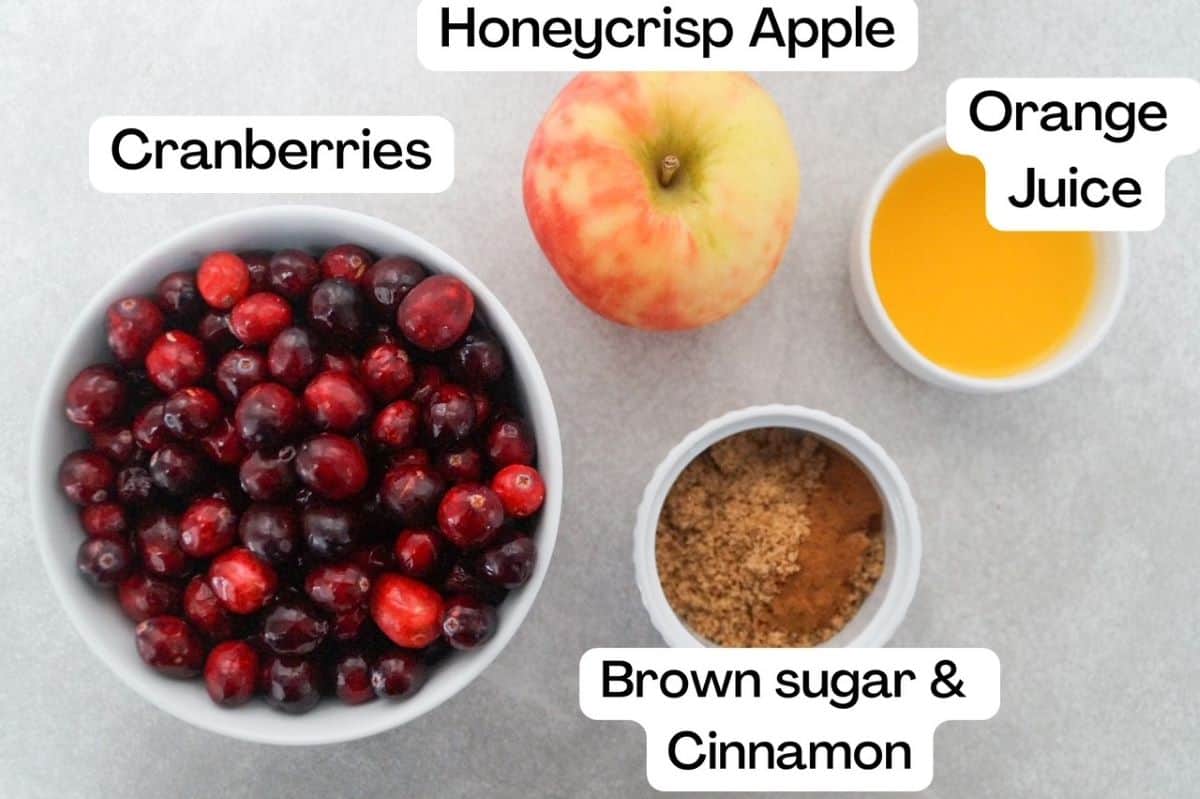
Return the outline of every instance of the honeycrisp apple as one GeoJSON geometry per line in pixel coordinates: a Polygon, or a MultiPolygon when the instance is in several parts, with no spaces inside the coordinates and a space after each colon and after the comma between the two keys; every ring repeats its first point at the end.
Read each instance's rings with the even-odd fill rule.
{"type": "Polygon", "coordinates": [[[614,321],[645,329],[668,330],[695,328],[721,319],[740,309],[764,287],[777,268],[791,232],[798,203],[799,168],[785,120],[770,95],[749,76],[741,73],[609,73],[579,75],[563,90],[537,130],[524,165],[524,202],[535,236],[566,286],[589,308],[614,321]]]}

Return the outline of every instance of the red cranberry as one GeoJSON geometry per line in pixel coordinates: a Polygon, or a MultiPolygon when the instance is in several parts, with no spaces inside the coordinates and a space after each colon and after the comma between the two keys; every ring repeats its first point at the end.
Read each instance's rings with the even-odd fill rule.
{"type": "Polygon", "coordinates": [[[209,558],[229,548],[234,542],[237,530],[237,516],[228,502],[211,498],[203,498],[192,503],[184,513],[180,521],[180,545],[185,553],[196,558],[209,558]]]}
{"type": "Polygon", "coordinates": [[[100,453],[92,451],[78,451],[70,454],[63,460],[58,473],[59,484],[67,498],[76,504],[81,506],[106,502],[113,496],[116,471],[112,463],[100,453]]]}
{"type": "Polygon", "coordinates": [[[183,550],[178,517],[160,512],[155,512],[140,520],[135,531],[134,538],[142,564],[146,571],[153,575],[167,577],[177,577],[186,574],[191,566],[187,553],[183,550]]]}
{"type": "Polygon", "coordinates": [[[381,402],[390,402],[406,395],[415,384],[416,374],[408,353],[396,344],[381,344],[368,351],[364,357],[362,365],[363,380],[369,390],[381,402]]]}
{"type": "Polygon", "coordinates": [[[438,456],[438,469],[450,484],[471,483],[477,483],[482,479],[483,471],[483,459],[478,450],[472,447],[459,446],[453,449],[441,451],[438,456]]]}
{"type": "Polygon", "coordinates": [[[210,311],[202,316],[196,326],[196,336],[203,343],[210,354],[221,355],[238,346],[238,341],[233,333],[231,325],[231,318],[229,314],[210,311]]]}
{"type": "Polygon", "coordinates": [[[202,343],[194,337],[181,331],[172,330],[159,337],[150,348],[145,360],[145,364],[150,379],[159,390],[165,394],[169,394],[197,383],[204,377],[207,369],[207,358],[202,343]]]}
{"type": "Polygon", "coordinates": [[[427,279],[411,290],[401,303],[397,313],[397,326],[409,341],[424,350],[433,352],[447,349],[454,345],[467,331],[475,310],[475,300],[470,290],[460,279],[447,275],[437,275],[427,279]]]}
{"type": "Polygon", "coordinates": [[[209,654],[204,666],[203,674],[207,691],[213,702],[224,707],[241,706],[252,698],[256,690],[260,668],[259,657],[253,647],[242,641],[227,641],[216,646],[209,654]]]}
{"type": "Polygon", "coordinates": [[[447,491],[440,504],[438,512],[439,529],[459,549],[473,549],[486,545],[495,535],[504,521],[504,508],[499,498],[490,488],[477,484],[467,484],[453,487],[447,491]]]}
{"type": "Polygon", "coordinates": [[[233,633],[233,622],[228,612],[217,597],[205,576],[199,575],[192,578],[184,590],[183,601],[184,615],[190,623],[211,641],[218,641],[230,638],[233,633]]]}
{"type": "Polygon", "coordinates": [[[365,605],[342,613],[335,614],[332,621],[331,630],[332,637],[338,641],[350,641],[358,639],[363,636],[369,617],[369,611],[365,605]]]}
{"type": "Polygon", "coordinates": [[[360,365],[358,359],[353,354],[345,353],[326,353],[321,360],[321,371],[337,372],[356,377],[360,374],[360,365]]]}
{"type": "Polygon", "coordinates": [[[227,419],[222,418],[218,423],[214,430],[199,441],[199,447],[204,454],[216,463],[226,467],[234,467],[240,464],[245,457],[246,453],[241,439],[232,423],[227,419]]]}
{"type": "Polygon", "coordinates": [[[272,377],[279,382],[295,390],[300,388],[317,373],[321,365],[321,356],[319,343],[314,335],[305,328],[291,327],[280,332],[270,344],[267,357],[267,367],[272,377]]]}
{"type": "Polygon", "coordinates": [[[421,411],[417,404],[408,400],[399,400],[387,406],[377,414],[371,426],[371,439],[386,449],[401,450],[409,448],[417,443],[421,427],[421,411]]]}
{"type": "Polygon", "coordinates": [[[225,354],[217,365],[214,375],[214,381],[218,392],[230,402],[236,402],[252,387],[268,380],[268,361],[260,352],[246,349],[238,349],[225,354]]]}
{"type": "Polygon", "coordinates": [[[493,584],[509,589],[514,589],[526,583],[533,574],[536,558],[536,545],[533,540],[527,536],[518,536],[484,552],[479,561],[478,571],[481,576],[493,584]]]}
{"type": "Polygon", "coordinates": [[[241,301],[234,307],[231,315],[230,326],[234,335],[246,346],[256,346],[268,344],[282,331],[292,325],[293,317],[292,307],[279,295],[263,292],[252,295],[241,301]]]}
{"type": "Polygon", "coordinates": [[[399,570],[406,576],[422,579],[433,574],[442,558],[444,547],[443,539],[434,531],[422,529],[403,530],[396,539],[394,546],[394,553],[399,570]]]}
{"type": "Polygon", "coordinates": [[[103,538],[87,538],[81,544],[77,553],[77,566],[81,574],[97,587],[112,587],[122,580],[132,569],[133,556],[127,543],[123,541],[103,538]]]}
{"type": "Polygon", "coordinates": [[[364,274],[374,261],[373,256],[363,248],[350,244],[343,244],[331,249],[324,254],[320,260],[321,272],[325,278],[340,278],[357,284],[364,274]]]}
{"type": "Polygon", "coordinates": [[[336,505],[314,504],[304,510],[301,516],[301,524],[308,552],[316,558],[327,560],[339,559],[347,555],[358,545],[361,534],[361,521],[358,514],[351,508],[336,505]]]}
{"type": "Polygon", "coordinates": [[[204,477],[204,468],[201,459],[194,453],[180,445],[172,443],[166,443],[153,454],[149,463],[149,470],[154,483],[165,492],[177,496],[182,496],[195,490],[204,477]]]}
{"type": "Polygon", "coordinates": [[[470,435],[475,423],[475,407],[473,399],[469,393],[461,387],[453,384],[443,384],[434,390],[425,409],[425,420],[428,431],[433,440],[442,443],[461,440],[470,435]]]}
{"type": "Polygon", "coordinates": [[[427,364],[418,367],[411,399],[421,405],[427,404],[435,389],[446,382],[445,372],[435,365],[427,364]]]}
{"type": "Polygon", "coordinates": [[[273,657],[268,660],[264,670],[263,678],[265,698],[267,703],[279,710],[293,714],[301,714],[309,711],[318,704],[320,697],[320,677],[317,667],[310,661],[293,657],[273,657]]]}
{"type": "Polygon", "coordinates": [[[136,623],[157,616],[176,614],[181,606],[181,591],[175,584],[136,572],[120,582],[117,593],[119,603],[124,613],[136,623]]]}
{"type": "Polygon", "coordinates": [[[226,608],[236,614],[243,615],[256,612],[266,606],[275,593],[278,583],[276,574],[270,566],[247,549],[235,548],[222,553],[214,560],[209,568],[208,580],[213,592],[226,608]]]}
{"type": "Polygon", "coordinates": [[[244,252],[238,254],[246,265],[250,278],[250,292],[252,293],[269,290],[269,266],[271,258],[270,253],[254,251],[256,252],[244,252]]]}
{"type": "Polygon", "coordinates": [[[129,526],[124,507],[116,502],[106,502],[87,506],[81,512],[81,524],[88,537],[127,541],[129,526]]]}
{"type": "Polygon", "coordinates": [[[154,494],[154,483],[147,468],[139,466],[130,466],[118,472],[116,480],[116,491],[117,499],[123,504],[129,507],[137,507],[146,505],[152,498],[154,494]]]}
{"type": "Polygon", "coordinates": [[[371,399],[363,385],[352,377],[338,372],[324,372],[311,381],[303,392],[303,402],[309,419],[318,429],[345,433],[352,432],[363,425],[371,414],[371,399]]]}
{"type": "Polygon", "coordinates": [[[315,492],[328,499],[341,500],[359,493],[366,485],[369,475],[369,468],[365,457],[358,444],[342,436],[330,434],[321,434],[304,442],[299,449],[296,458],[296,472],[301,481],[315,492]]]}
{"type": "Polygon", "coordinates": [[[416,693],[425,682],[427,671],[425,664],[414,654],[399,650],[391,650],[378,658],[372,670],[371,681],[375,693],[378,697],[388,699],[404,699],[416,693]]]}
{"type": "Polygon", "coordinates": [[[260,558],[277,565],[283,565],[293,560],[298,553],[300,542],[300,523],[294,511],[287,506],[256,503],[247,508],[241,517],[238,530],[240,538],[245,547],[260,558]]]}
{"type": "Polygon", "coordinates": [[[263,642],[275,653],[283,655],[307,655],[317,649],[328,633],[328,622],[320,616],[315,611],[307,602],[295,600],[279,601],[267,611],[263,618],[263,642]]]}
{"type": "Polygon", "coordinates": [[[384,476],[380,489],[380,498],[385,507],[406,525],[417,526],[428,520],[445,490],[445,485],[440,475],[430,468],[417,465],[392,466],[384,476]]]}
{"type": "Polygon", "coordinates": [[[239,479],[242,489],[252,501],[267,502],[282,500],[294,489],[297,481],[294,464],[296,453],[293,447],[285,447],[276,451],[263,451],[251,453],[242,463],[239,469],[239,479]]]}
{"type": "Polygon", "coordinates": [[[473,649],[485,643],[494,635],[498,620],[496,609],[472,596],[463,595],[454,597],[447,601],[441,627],[444,638],[454,649],[465,650],[473,649]]]}
{"type": "Polygon", "coordinates": [[[310,571],[305,580],[305,591],[312,600],[323,609],[333,613],[343,613],[364,605],[369,595],[370,587],[370,579],[363,570],[352,564],[321,565],[310,571]]]}
{"type": "Polygon", "coordinates": [[[503,348],[495,338],[486,333],[469,333],[453,352],[453,369],[459,377],[472,386],[483,386],[497,382],[504,376],[506,368],[506,360],[503,348]]]}
{"type": "Polygon", "coordinates": [[[159,307],[174,323],[186,323],[200,316],[204,309],[204,304],[197,287],[194,273],[180,271],[168,275],[157,285],[156,300],[159,307]]]}
{"type": "Polygon", "coordinates": [[[507,515],[513,518],[525,518],[531,516],[541,508],[545,497],[545,485],[537,470],[528,466],[515,464],[503,468],[493,477],[491,487],[499,497],[507,515]]]}
{"type": "Polygon", "coordinates": [[[197,289],[209,306],[222,310],[229,310],[248,294],[251,282],[249,271],[244,261],[238,256],[229,252],[217,252],[209,255],[203,260],[196,276],[197,289]]]}
{"type": "Polygon", "coordinates": [[[133,461],[137,453],[137,446],[130,428],[107,428],[93,431],[91,435],[93,449],[108,457],[114,463],[120,465],[127,465],[133,461]]]}
{"type": "Polygon", "coordinates": [[[349,705],[359,705],[375,698],[371,680],[371,665],[361,652],[348,652],[339,656],[334,663],[334,690],[339,699],[349,705]]]}
{"type": "Polygon", "coordinates": [[[165,412],[165,402],[155,402],[145,407],[135,416],[131,429],[137,446],[147,452],[155,452],[168,442],[169,432],[165,424],[164,416],[165,412]]]}
{"type": "Polygon", "coordinates": [[[367,311],[362,297],[353,283],[342,279],[329,279],[321,282],[314,289],[309,299],[308,313],[312,326],[321,336],[334,343],[351,344],[359,341],[367,327],[367,311]]]}
{"type": "Polygon", "coordinates": [[[143,661],[165,676],[177,678],[189,678],[197,676],[200,672],[205,658],[204,644],[194,630],[183,620],[174,616],[158,616],[139,622],[135,631],[138,653],[143,661]]]}
{"type": "Polygon", "coordinates": [[[487,436],[487,455],[498,468],[513,464],[532,465],[536,456],[536,442],[528,425],[518,417],[500,418],[494,423],[487,436]]]}
{"type": "Polygon", "coordinates": [[[165,402],[163,408],[163,423],[167,430],[180,439],[189,440],[201,437],[213,431],[222,419],[222,410],[220,401],[216,395],[206,389],[197,387],[189,387],[175,392],[165,402]]]}
{"type": "Polygon", "coordinates": [[[286,250],[275,254],[270,260],[268,281],[270,289],[294,302],[302,298],[320,281],[321,273],[318,263],[310,254],[297,250],[286,250]]]}
{"type": "Polygon", "coordinates": [[[398,646],[413,649],[421,649],[432,643],[439,636],[443,605],[442,597],[434,589],[423,583],[397,574],[382,574],[376,580],[371,597],[370,606],[372,618],[381,631],[398,646]]]}
{"type": "Polygon", "coordinates": [[[300,429],[302,418],[300,404],[295,395],[279,384],[271,383],[261,383],[250,388],[238,403],[234,416],[234,423],[246,447],[253,451],[280,446],[288,442],[300,429]]]}
{"type": "Polygon", "coordinates": [[[85,368],[69,383],[65,396],[66,415],[71,422],[89,431],[97,429],[115,421],[125,406],[127,395],[126,387],[117,370],[109,366],[98,365],[85,368]]]}
{"type": "Polygon", "coordinates": [[[384,258],[371,266],[363,276],[361,283],[368,302],[378,318],[392,324],[395,320],[397,309],[404,298],[410,291],[429,276],[426,269],[413,259],[405,257],[384,258]]]}
{"type": "Polygon", "coordinates": [[[146,297],[130,297],[114,302],[108,309],[106,315],[108,344],[117,360],[124,365],[138,364],[144,359],[154,341],[162,334],[165,328],[164,315],[158,306],[146,297]]]}

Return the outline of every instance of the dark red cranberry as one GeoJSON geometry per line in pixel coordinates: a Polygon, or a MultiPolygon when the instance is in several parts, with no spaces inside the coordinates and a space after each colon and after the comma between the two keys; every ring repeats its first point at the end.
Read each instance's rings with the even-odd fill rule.
{"type": "Polygon", "coordinates": [[[318,283],[321,277],[320,268],[315,258],[304,252],[297,250],[286,250],[275,254],[270,261],[268,282],[272,290],[292,301],[300,300],[318,283]]]}
{"type": "Polygon", "coordinates": [[[355,343],[362,337],[367,328],[367,311],[362,297],[353,283],[342,279],[329,279],[321,282],[314,289],[309,299],[308,313],[313,328],[328,341],[346,345],[355,343]]]}
{"type": "Polygon", "coordinates": [[[204,644],[196,633],[183,619],[173,616],[158,616],[143,621],[137,625],[135,633],[138,652],[144,662],[166,676],[177,678],[190,678],[200,674],[205,656],[204,644]]]}
{"type": "Polygon", "coordinates": [[[442,597],[437,591],[424,583],[398,574],[386,573],[376,577],[370,600],[371,615],[376,625],[396,645],[410,649],[422,649],[438,638],[444,606],[442,597]]]}
{"type": "Polygon", "coordinates": [[[250,276],[250,292],[252,293],[269,290],[269,267],[271,256],[269,252],[254,251],[238,253],[246,265],[250,276]]]}
{"type": "Polygon", "coordinates": [[[106,457],[95,451],[78,451],[70,454],[62,461],[58,474],[59,484],[65,495],[74,503],[81,506],[105,502],[113,498],[116,470],[113,465],[106,457]]]}
{"type": "Polygon", "coordinates": [[[362,374],[365,385],[378,401],[385,403],[398,399],[408,394],[416,381],[416,373],[408,353],[403,349],[395,344],[384,343],[374,347],[365,354],[362,364],[362,374]]]}
{"type": "Polygon", "coordinates": [[[309,711],[320,702],[320,677],[317,667],[311,661],[289,656],[287,657],[273,657],[268,660],[263,673],[263,686],[267,703],[279,710],[292,714],[301,714],[309,711]]]}
{"type": "Polygon", "coordinates": [[[532,538],[521,535],[485,551],[479,559],[477,570],[480,575],[493,584],[508,589],[514,589],[523,585],[529,580],[533,573],[536,561],[536,545],[532,538]]]}
{"type": "Polygon", "coordinates": [[[220,356],[238,346],[238,339],[234,336],[231,326],[230,314],[211,311],[203,315],[197,324],[196,336],[205,346],[208,352],[214,356],[220,356]]]}
{"type": "Polygon", "coordinates": [[[301,524],[308,552],[316,558],[324,560],[334,560],[344,557],[356,548],[361,537],[361,519],[355,510],[343,506],[324,504],[314,504],[303,511],[301,515],[301,524]]]}
{"type": "Polygon", "coordinates": [[[128,520],[123,506],[116,502],[105,502],[86,506],[81,512],[81,524],[86,534],[90,537],[124,541],[128,539],[129,527],[128,520]]]}
{"type": "Polygon", "coordinates": [[[162,311],[153,301],[144,297],[130,297],[114,302],[107,310],[106,316],[108,344],[117,360],[124,365],[141,364],[154,341],[165,331],[165,320],[162,311]]]}
{"type": "Polygon", "coordinates": [[[357,357],[349,353],[326,353],[321,360],[320,371],[338,372],[358,377],[360,372],[360,365],[357,357]]]}
{"type": "Polygon", "coordinates": [[[377,318],[390,324],[394,323],[399,305],[411,290],[428,277],[428,273],[422,265],[410,258],[400,256],[382,259],[369,268],[363,276],[361,283],[368,302],[377,318]]]}
{"type": "Polygon", "coordinates": [[[192,565],[182,546],[178,517],[163,512],[155,512],[144,517],[139,521],[134,534],[134,540],[144,569],[152,575],[164,577],[178,577],[187,573],[192,565]]]}
{"type": "Polygon", "coordinates": [[[368,628],[369,610],[365,605],[342,613],[334,614],[332,620],[330,633],[334,640],[341,641],[352,641],[363,637],[368,628]]]}
{"type": "Polygon", "coordinates": [[[223,418],[218,423],[214,430],[199,440],[199,447],[204,454],[219,465],[227,467],[234,467],[239,465],[246,456],[245,448],[232,422],[223,418]]]}
{"type": "Polygon", "coordinates": [[[343,613],[365,605],[370,592],[370,580],[365,571],[352,564],[330,564],[318,566],[309,572],[305,580],[305,590],[312,601],[325,610],[334,613],[343,613]]]}
{"type": "Polygon", "coordinates": [[[532,432],[527,423],[516,417],[499,418],[492,426],[487,437],[487,455],[498,468],[513,464],[532,465],[536,457],[536,442],[532,432]]]}
{"type": "Polygon", "coordinates": [[[294,511],[287,506],[256,503],[247,508],[241,517],[238,530],[240,538],[245,547],[262,559],[277,565],[284,565],[294,560],[299,551],[300,543],[300,523],[294,511]]]}
{"type": "Polygon", "coordinates": [[[454,351],[453,358],[453,369],[458,377],[472,386],[484,386],[497,382],[504,376],[506,368],[506,360],[503,348],[492,335],[481,332],[472,332],[467,335],[454,351]]]}
{"type": "Polygon", "coordinates": [[[390,650],[379,657],[372,668],[371,683],[376,696],[387,699],[404,699],[416,693],[425,682],[427,670],[421,659],[412,653],[401,650],[390,650]]]}
{"type": "Polygon", "coordinates": [[[170,273],[157,285],[156,300],[160,310],[169,317],[169,321],[179,325],[195,320],[204,312],[204,302],[199,293],[193,272],[180,272],[170,273]]]}
{"type": "Polygon", "coordinates": [[[237,349],[228,353],[219,361],[214,374],[214,381],[218,392],[230,402],[237,402],[252,387],[268,380],[268,365],[267,358],[257,351],[245,349],[237,349]]]}
{"type": "Polygon", "coordinates": [[[134,573],[120,582],[117,593],[119,603],[124,613],[135,622],[140,622],[152,617],[177,614],[181,607],[181,592],[176,584],[140,573],[134,573]]]}
{"type": "Polygon", "coordinates": [[[447,601],[442,623],[442,634],[446,641],[455,649],[464,650],[474,649],[488,641],[494,634],[499,620],[495,608],[470,595],[459,595],[447,601]]]}
{"type": "Polygon", "coordinates": [[[415,402],[422,405],[427,404],[435,389],[447,381],[444,371],[435,365],[425,364],[418,367],[411,398],[415,402]]]}
{"type": "Polygon", "coordinates": [[[87,538],[81,544],[77,553],[77,566],[81,574],[97,587],[113,587],[130,573],[133,562],[133,556],[126,541],[103,538],[87,538]]]}
{"type": "Polygon", "coordinates": [[[169,438],[169,432],[164,421],[165,402],[155,402],[145,407],[135,416],[131,429],[137,446],[146,452],[153,453],[166,444],[169,438]]]}
{"type": "Polygon", "coordinates": [[[414,465],[392,467],[385,475],[380,487],[380,498],[384,506],[407,526],[418,526],[430,520],[440,498],[445,491],[445,482],[432,468],[414,465]]]}
{"type": "Polygon", "coordinates": [[[241,615],[257,612],[267,605],[274,595],[278,585],[278,579],[274,569],[247,549],[233,548],[223,553],[213,560],[208,572],[208,582],[216,596],[229,611],[241,615]]]}
{"type": "Polygon", "coordinates": [[[475,423],[475,406],[472,396],[463,387],[452,384],[443,384],[434,390],[425,409],[425,421],[427,430],[434,441],[444,443],[463,440],[470,435],[475,423]]]}
{"type": "Polygon", "coordinates": [[[474,573],[476,566],[473,560],[456,562],[449,570],[440,587],[443,595],[449,596],[462,594],[473,596],[488,604],[497,604],[502,601],[506,593],[505,588],[486,581],[474,573]]]}
{"type": "Polygon", "coordinates": [[[166,443],[153,454],[149,463],[149,471],[154,482],[160,489],[175,496],[182,496],[195,490],[204,479],[205,471],[203,462],[199,456],[179,444],[166,443]]]}
{"type": "Polygon", "coordinates": [[[359,493],[365,486],[369,476],[369,467],[360,446],[346,437],[332,434],[322,434],[305,441],[299,448],[295,465],[297,475],[306,486],[327,499],[341,500],[359,493]]]}
{"type": "Polygon", "coordinates": [[[127,393],[125,384],[116,369],[110,366],[99,365],[87,367],[77,374],[68,385],[65,395],[66,417],[73,423],[89,431],[106,426],[117,420],[126,403],[127,393]]]}
{"type": "Polygon", "coordinates": [[[238,525],[236,513],[228,502],[212,498],[201,498],[192,503],[180,518],[180,545],[185,553],[194,558],[209,558],[229,548],[234,543],[238,525]]]}
{"type": "Polygon", "coordinates": [[[347,433],[355,431],[369,419],[372,407],[371,399],[365,387],[351,376],[338,372],[323,372],[310,382],[303,392],[303,402],[309,419],[319,430],[347,433]]]}
{"type": "Polygon", "coordinates": [[[254,451],[281,446],[286,443],[299,431],[302,421],[301,405],[296,396],[283,386],[275,383],[261,383],[250,388],[238,403],[234,416],[235,427],[248,449],[254,451]]]}
{"type": "Polygon", "coordinates": [[[417,443],[421,428],[421,407],[409,400],[399,400],[383,408],[376,416],[371,425],[371,439],[383,448],[393,450],[404,450],[412,447],[417,443]]]}
{"type": "Polygon", "coordinates": [[[447,539],[460,549],[475,549],[486,545],[496,535],[504,520],[504,510],[499,497],[488,487],[477,484],[467,484],[452,487],[442,498],[438,511],[438,526],[447,539]]]}
{"type": "Polygon", "coordinates": [[[492,407],[491,400],[485,392],[481,391],[474,391],[472,395],[475,406],[475,413],[476,417],[475,422],[476,429],[484,429],[491,419],[492,413],[492,407]]]}
{"type": "Polygon", "coordinates": [[[226,252],[215,252],[205,257],[198,270],[196,278],[198,291],[209,306],[222,310],[228,310],[232,308],[248,294],[251,283],[249,271],[244,261],[234,253],[226,252]]]}
{"type": "Polygon", "coordinates": [[[251,453],[242,463],[239,469],[239,478],[242,489],[251,500],[262,502],[270,502],[285,499],[294,489],[297,482],[294,464],[296,452],[291,446],[276,450],[263,451],[251,453]]]}
{"type": "Polygon", "coordinates": [[[131,428],[109,428],[92,431],[91,437],[93,449],[108,457],[116,465],[127,465],[134,461],[137,451],[137,447],[131,428]]]}
{"type": "Polygon", "coordinates": [[[328,622],[318,614],[307,601],[293,600],[286,600],[275,603],[263,616],[262,641],[275,653],[283,655],[306,655],[312,653],[323,641],[328,633],[328,622]]]}
{"type": "Polygon", "coordinates": [[[321,348],[315,336],[305,328],[291,327],[280,332],[270,344],[267,357],[267,366],[272,378],[294,390],[301,389],[321,368],[321,348]]]}
{"type": "Polygon", "coordinates": [[[366,271],[372,266],[374,259],[372,255],[361,247],[350,244],[344,244],[333,248],[326,252],[319,261],[322,274],[325,278],[331,279],[338,278],[347,280],[353,283],[358,283],[366,271]]]}
{"type": "Polygon", "coordinates": [[[458,446],[439,453],[437,463],[438,469],[448,482],[452,484],[469,483],[477,483],[482,479],[483,471],[483,457],[477,449],[469,446],[458,446]]]}
{"type": "Polygon", "coordinates": [[[444,553],[445,545],[442,538],[435,531],[424,529],[410,529],[402,531],[397,537],[394,546],[394,553],[398,569],[406,576],[422,579],[432,575],[437,568],[444,553]]]}
{"type": "Polygon", "coordinates": [[[460,280],[450,275],[437,275],[427,279],[411,290],[401,303],[397,313],[397,326],[409,341],[424,350],[434,352],[448,349],[461,339],[468,329],[475,311],[475,301],[470,289],[460,280]]]}
{"type": "Polygon", "coordinates": [[[214,703],[227,707],[235,707],[246,703],[252,698],[256,690],[260,668],[259,656],[253,647],[242,641],[226,641],[213,648],[206,660],[203,674],[207,691],[214,703]]]}
{"type": "Polygon", "coordinates": [[[163,408],[163,425],[174,435],[183,440],[190,440],[204,436],[213,431],[222,419],[222,410],[220,400],[209,390],[193,386],[174,392],[165,402],[163,408]]]}
{"type": "Polygon", "coordinates": [[[248,346],[259,346],[268,344],[285,329],[291,326],[293,319],[292,307],[285,299],[273,293],[261,292],[250,296],[241,301],[234,307],[231,315],[230,326],[233,333],[239,341],[248,346]]]}
{"type": "Polygon", "coordinates": [[[379,543],[366,548],[357,550],[350,555],[350,561],[370,576],[375,575],[382,571],[394,570],[396,566],[395,558],[391,547],[383,543],[379,543]]]}
{"type": "Polygon", "coordinates": [[[117,499],[123,504],[132,508],[144,506],[153,498],[155,489],[153,480],[148,470],[141,466],[129,466],[119,471],[116,480],[116,491],[117,499]]]}
{"type": "Polygon", "coordinates": [[[525,518],[531,516],[541,508],[545,497],[545,486],[541,476],[536,469],[529,466],[514,464],[503,468],[492,479],[491,487],[500,499],[507,516],[511,518],[525,518]]]}
{"type": "Polygon", "coordinates": [[[335,694],[340,700],[349,705],[358,705],[374,699],[375,695],[371,681],[371,664],[361,652],[354,651],[342,654],[335,660],[333,669],[335,694]]]}
{"type": "Polygon", "coordinates": [[[192,578],[185,589],[182,602],[184,615],[191,624],[211,641],[225,640],[233,635],[233,622],[228,612],[214,593],[205,576],[199,575],[192,578]]]}
{"type": "Polygon", "coordinates": [[[145,360],[145,365],[150,379],[157,388],[166,395],[200,382],[207,371],[207,357],[202,343],[193,336],[178,330],[171,330],[159,337],[150,348],[145,360]]]}

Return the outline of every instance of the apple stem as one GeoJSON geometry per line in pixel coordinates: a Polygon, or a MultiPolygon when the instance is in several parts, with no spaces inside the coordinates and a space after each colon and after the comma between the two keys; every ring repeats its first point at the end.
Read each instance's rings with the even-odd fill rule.
{"type": "Polygon", "coordinates": [[[662,159],[659,169],[659,181],[662,187],[666,188],[670,187],[681,165],[680,159],[674,155],[667,155],[662,159]]]}

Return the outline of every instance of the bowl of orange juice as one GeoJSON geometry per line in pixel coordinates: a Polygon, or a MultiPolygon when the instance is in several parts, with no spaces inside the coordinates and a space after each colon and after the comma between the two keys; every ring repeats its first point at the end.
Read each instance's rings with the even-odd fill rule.
{"type": "Polygon", "coordinates": [[[1108,332],[1122,304],[1129,277],[1128,237],[1123,233],[1055,232],[1002,232],[991,227],[985,213],[985,171],[979,160],[950,151],[942,128],[915,141],[889,164],[868,195],[853,242],[852,283],[857,305],[870,332],[888,354],[911,373],[940,387],[971,393],[1001,393],[1034,387],[1059,377],[1089,356],[1108,332]]]}

